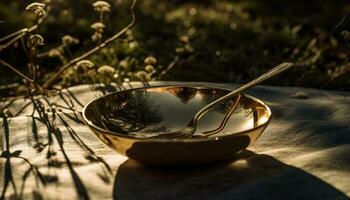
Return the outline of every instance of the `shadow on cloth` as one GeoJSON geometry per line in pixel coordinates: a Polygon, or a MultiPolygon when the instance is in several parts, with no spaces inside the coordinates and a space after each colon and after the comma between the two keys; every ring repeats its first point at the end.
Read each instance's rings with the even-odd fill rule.
{"type": "Polygon", "coordinates": [[[230,161],[194,168],[161,168],[144,166],[130,159],[125,162],[119,167],[114,183],[113,198],[116,199],[233,199],[335,199],[348,199],[348,197],[337,189],[318,178],[304,171],[292,166],[287,165],[268,155],[258,154],[246,150],[238,154],[237,157],[230,161]]]}

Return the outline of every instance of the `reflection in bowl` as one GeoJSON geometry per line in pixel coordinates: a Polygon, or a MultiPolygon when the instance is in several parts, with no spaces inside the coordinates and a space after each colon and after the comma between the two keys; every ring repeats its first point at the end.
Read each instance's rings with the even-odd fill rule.
{"type": "Polygon", "coordinates": [[[171,86],[161,86],[132,89],[109,94],[103,97],[95,99],[85,106],[83,112],[84,120],[99,139],[112,148],[134,160],[147,164],[158,165],[195,165],[224,160],[232,157],[239,151],[245,148],[259,137],[270,121],[271,112],[268,106],[257,99],[246,95],[236,96],[220,104],[206,114],[199,122],[193,138],[162,139],[150,138],[155,135],[175,131],[185,127],[198,110],[214,100],[230,92],[224,89],[214,88],[171,86]],[[208,137],[197,137],[208,132],[216,132],[208,137]],[[217,128],[224,124],[221,128],[217,128]]]}

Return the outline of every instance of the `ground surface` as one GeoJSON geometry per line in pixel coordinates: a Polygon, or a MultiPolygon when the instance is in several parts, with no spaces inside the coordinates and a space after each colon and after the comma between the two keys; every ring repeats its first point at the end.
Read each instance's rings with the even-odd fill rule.
{"type": "MultiPolygon", "coordinates": [[[[250,90],[249,94],[259,97],[271,106],[273,117],[272,122],[254,145],[231,161],[214,165],[185,169],[166,169],[143,166],[116,153],[101,143],[83,123],[79,112],[74,113],[70,110],[80,111],[83,105],[96,97],[114,89],[110,87],[95,87],[84,85],[69,89],[61,94],[47,99],[52,103],[66,107],[63,112],[57,113],[55,119],[46,109],[39,106],[39,102],[48,103],[44,99],[30,100],[20,99],[16,101],[0,104],[0,108],[7,105],[8,109],[15,117],[1,119],[0,135],[2,139],[0,163],[0,181],[3,194],[7,197],[15,197],[15,193],[25,199],[33,198],[58,199],[96,198],[101,199],[178,199],[319,199],[348,199],[350,195],[349,175],[350,167],[348,156],[350,152],[349,106],[350,102],[350,94],[345,92],[336,92],[301,88],[260,86],[250,90]],[[296,92],[304,92],[304,95],[295,95],[296,92]],[[34,108],[37,114],[31,116],[34,108]],[[56,128],[50,130],[51,125],[56,128]]],[[[175,84],[186,84],[202,86],[215,86],[231,88],[235,85],[204,83],[180,83],[175,84]]],[[[158,82],[151,85],[174,84],[168,82],[158,82]]],[[[133,88],[141,85],[133,83],[133,88]]]]}

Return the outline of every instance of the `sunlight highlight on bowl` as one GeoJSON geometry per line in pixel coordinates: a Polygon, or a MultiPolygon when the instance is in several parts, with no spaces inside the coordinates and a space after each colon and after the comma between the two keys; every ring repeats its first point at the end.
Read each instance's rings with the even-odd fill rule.
{"type": "Polygon", "coordinates": [[[233,157],[239,151],[246,148],[259,137],[270,121],[271,112],[268,106],[256,98],[246,95],[236,96],[220,104],[206,114],[199,122],[197,129],[193,138],[159,139],[148,137],[179,129],[185,126],[188,122],[199,109],[210,102],[228,93],[228,90],[216,88],[171,86],[161,86],[159,87],[149,87],[133,89],[109,94],[103,97],[94,100],[84,107],[83,114],[85,122],[101,141],[118,152],[142,163],[156,165],[195,165],[223,160],[233,157]],[[204,133],[217,129],[232,108],[235,102],[239,103],[227,120],[223,129],[209,137],[200,137],[204,133]]]}

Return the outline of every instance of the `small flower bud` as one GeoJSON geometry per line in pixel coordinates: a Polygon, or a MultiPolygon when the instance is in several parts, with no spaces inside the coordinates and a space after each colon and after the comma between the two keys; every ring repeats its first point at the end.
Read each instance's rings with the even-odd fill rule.
{"type": "Polygon", "coordinates": [[[128,61],[129,60],[125,59],[119,62],[119,66],[124,69],[127,69],[129,65],[128,62],[128,61]]]}
{"type": "Polygon", "coordinates": [[[151,80],[151,78],[147,72],[143,71],[139,71],[135,73],[135,77],[141,81],[147,81],[151,80]]]}
{"type": "Polygon", "coordinates": [[[94,66],[94,64],[89,60],[82,60],[78,62],[77,61],[76,66],[77,68],[81,68],[86,69],[95,67],[94,66]]]}
{"type": "Polygon", "coordinates": [[[31,35],[28,39],[27,43],[28,47],[32,48],[33,47],[39,46],[40,45],[44,45],[44,39],[41,35],[37,34],[33,34],[35,35],[31,35]]]}
{"type": "Polygon", "coordinates": [[[46,9],[46,5],[42,3],[36,2],[29,4],[26,8],[26,10],[33,12],[37,17],[41,17],[45,15],[46,14],[45,7],[46,9]]]}
{"type": "Polygon", "coordinates": [[[156,58],[152,56],[148,56],[144,61],[145,64],[148,65],[155,65],[157,62],[156,58]]]}
{"type": "Polygon", "coordinates": [[[110,12],[110,7],[111,7],[109,3],[105,1],[97,1],[93,3],[93,8],[94,6],[95,11],[102,12],[110,12]]]}
{"type": "Polygon", "coordinates": [[[52,57],[50,58],[54,57],[58,57],[61,56],[61,52],[57,49],[51,49],[48,53],[48,57],[52,57]]]}
{"type": "Polygon", "coordinates": [[[150,73],[151,72],[155,71],[154,70],[154,67],[152,65],[148,65],[145,67],[145,71],[150,73]]]}
{"type": "Polygon", "coordinates": [[[185,35],[183,37],[182,35],[179,39],[180,42],[185,44],[189,42],[189,37],[185,35]]]}
{"type": "Polygon", "coordinates": [[[93,42],[97,42],[101,40],[99,39],[102,39],[102,34],[97,32],[95,32],[91,37],[91,38],[93,42]]]}
{"type": "Polygon", "coordinates": [[[106,26],[102,23],[100,22],[96,22],[92,24],[91,27],[93,29],[98,32],[103,32],[103,30],[105,27],[106,26]]]}
{"type": "Polygon", "coordinates": [[[192,54],[194,51],[193,47],[190,45],[188,44],[183,47],[179,47],[175,49],[175,52],[180,55],[183,55],[184,56],[192,54]]]}
{"type": "Polygon", "coordinates": [[[114,74],[116,70],[112,67],[108,65],[102,65],[104,66],[100,66],[97,71],[98,73],[105,74],[114,74]]]}
{"type": "Polygon", "coordinates": [[[73,37],[69,35],[66,35],[61,38],[62,42],[63,45],[67,46],[73,44],[77,44],[79,43],[79,39],[73,37]]]}

